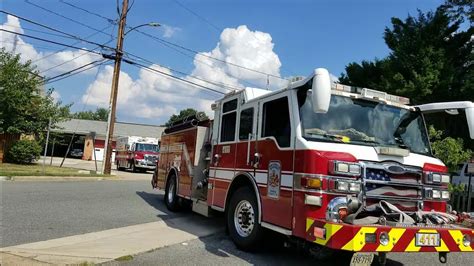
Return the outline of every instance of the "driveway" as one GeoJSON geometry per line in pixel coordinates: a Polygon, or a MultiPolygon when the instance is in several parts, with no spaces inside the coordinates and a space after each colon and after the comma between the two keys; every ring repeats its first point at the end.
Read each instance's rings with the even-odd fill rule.
{"type": "MultiPolygon", "coordinates": [[[[112,163],[112,175],[115,175],[123,179],[130,180],[151,180],[152,172],[148,171],[143,173],[134,173],[130,171],[117,171],[114,163],[112,163]]],[[[72,168],[95,171],[96,169],[94,161],[88,161],[79,159],[67,158],[66,159],[63,164],[64,167],[68,167],[72,168]]],[[[52,161],[52,165],[56,166],[60,166],[61,162],[63,158],[61,157],[53,157],[52,161]]],[[[97,161],[97,168],[100,172],[102,168],[102,161],[97,161]]],[[[46,156],[46,164],[51,164],[51,158],[46,156]]],[[[43,158],[42,156],[38,163],[43,163],[43,158]]]]}

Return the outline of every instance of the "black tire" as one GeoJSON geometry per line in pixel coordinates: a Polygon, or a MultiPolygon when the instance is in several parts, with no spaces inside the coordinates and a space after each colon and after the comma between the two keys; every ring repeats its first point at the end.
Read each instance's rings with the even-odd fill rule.
{"type": "Polygon", "coordinates": [[[177,187],[176,176],[173,174],[171,174],[168,179],[166,184],[164,197],[165,205],[167,206],[168,210],[175,212],[180,210],[181,208],[179,196],[177,194],[177,187]]]}
{"type": "Polygon", "coordinates": [[[230,237],[239,249],[247,251],[256,251],[263,237],[263,229],[258,221],[259,213],[256,196],[251,188],[243,187],[238,189],[233,193],[229,203],[229,207],[227,211],[227,224],[230,237]]]}
{"type": "Polygon", "coordinates": [[[123,168],[122,166],[121,168],[119,163],[121,162],[117,161],[116,162],[116,167],[117,171],[122,171],[125,169],[123,168]]]}

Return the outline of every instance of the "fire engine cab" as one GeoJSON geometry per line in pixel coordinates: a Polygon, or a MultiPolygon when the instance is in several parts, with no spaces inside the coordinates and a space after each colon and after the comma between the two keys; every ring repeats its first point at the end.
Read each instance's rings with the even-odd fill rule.
{"type": "Polygon", "coordinates": [[[152,181],[153,186],[165,190],[164,201],[170,210],[177,211],[184,202],[192,202],[192,210],[207,216],[211,210],[225,212],[229,234],[236,245],[243,249],[255,249],[263,238],[263,228],[279,232],[295,242],[302,243],[315,253],[327,250],[379,253],[379,258],[384,265],[386,252],[438,252],[440,261],[445,262],[447,252],[473,252],[474,230],[459,226],[459,218],[452,212],[448,203],[450,196],[447,186],[450,178],[444,164],[432,155],[423,113],[444,111],[466,115],[470,136],[474,139],[474,104],[470,102],[451,102],[409,106],[409,99],[374,90],[347,86],[331,82],[328,70],[319,68],[306,78],[292,82],[285,88],[276,91],[248,88],[230,93],[213,104],[214,121],[191,117],[167,129],[161,139],[160,161],[152,181]]]}

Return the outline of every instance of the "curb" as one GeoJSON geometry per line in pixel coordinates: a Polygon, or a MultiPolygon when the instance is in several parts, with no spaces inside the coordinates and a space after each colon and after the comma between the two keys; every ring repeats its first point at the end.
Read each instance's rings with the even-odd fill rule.
{"type": "MultiPolygon", "coordinates": [[[[114,177],[103,177],[75,176],[12,176],[10,177],[5,177],[7,178],[3,181],[93,181],[114,180],[121,180],[120,178],[114,177]]],[[[0,176],[0,180],[2,180],[1,178],[0,176]]]]}
{"type": "Polygon", "coordinates": [[[13,178],[9,176],[0,176],[0,181],[11,181],[13,178]]]}

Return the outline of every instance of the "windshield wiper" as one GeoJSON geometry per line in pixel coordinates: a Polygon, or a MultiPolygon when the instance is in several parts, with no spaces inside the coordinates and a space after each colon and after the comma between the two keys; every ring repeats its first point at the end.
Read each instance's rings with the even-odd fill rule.
{"type": "Polygon", "coordinates": [[[401,137],[394,137],[394,139],[397,145],[401,148],[408,149],[408,146],[406,145],[401,137]]]}
{"type": "Polygon", "coordinates": [[[336,140],[336,141],[344,143],[343,138],[344,136],[337,135],[333,134],[325,133],[309,133],[309,135],[317,136],[321,136],[327,138],[327,139],[336,140]]]}
{"type": "Polygon", "coordinates": [[[356,140],[351,140],[351,142],[358,142],[367,143],[379,145],[382,144],[378,142],[373,140],[366,140],[358,139],[356,140]]]}

